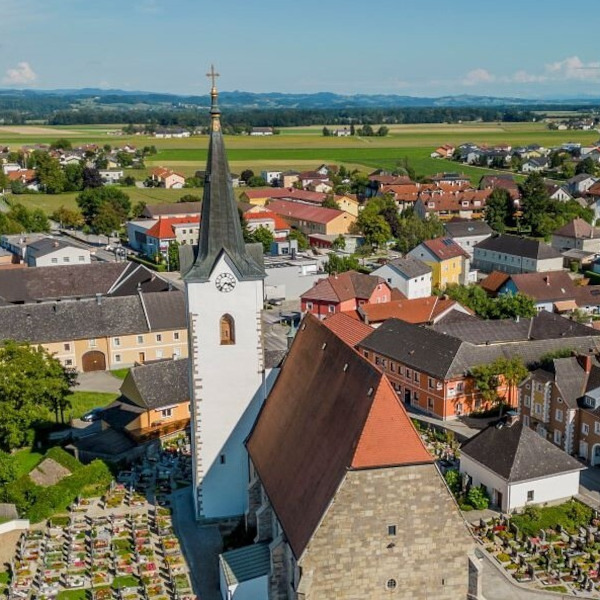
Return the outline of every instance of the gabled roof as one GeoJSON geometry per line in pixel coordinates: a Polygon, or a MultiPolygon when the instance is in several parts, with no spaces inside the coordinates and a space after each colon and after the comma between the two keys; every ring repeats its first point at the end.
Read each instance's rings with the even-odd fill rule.
{"type": "Polygon", "coordinates": [[[250,222],[253,221],[272,221],[275,231],[288,230],[290,229],[290,225],[282,218],[274,212],[267,210],[257,212],[245,212],[244,215],[245,220],[250,222]]]}
{"type": "Polygon", "coordinates": [[[425,324],[433,322],[439,316],[453,309],[462,309],[461,305],[457,302],[453,300],[436,296],[430,296],[428,297],[402,300],[383,303],[367,303],[359,307],[358,312],[365,321],[369,323],[379,323],[390,318],[400,319],[407,322],[417,324],[425,324]]]}
{"type": "Polygon", "coordinates": [[[373,328],[359,320],[343,312],[339,312],[332,315],[324,320],[323,324],[345,342],[352,347],[354,347],[372,332],[373,328]]]}
{"type": "Polygon", "coordinates": [[[273,200],[268,203],[268,209],[278,214],[284,218],[290,218],[323,224],[326,224],[347,213],[340,210],[300,203],[282,200],[273,200]]]}
{"type": "Polygon", "coordinates": [[[68,248],[76,249],[76,247],[62,240],[51,238],[44,238],[39,240],[34,241],[27,245],[27,255],[36,258],[45,256],[51,254],[56,251],[68,248]]]}
{"type": "Polygon", "coordinates": [[[577,408],[577,399],[584,394],[589,377],[589,373],[587,373],[576,357],[553,359],[554,380],[562,399],[569,408],[577,408]]]}
{"type": "Polygon", "coordinates": [[[536,302],[572,299],[576,298],[576,287],[569,275],[566,271],[538,272],[511,275],[510,278],[517,290],[517,291],[533,298],[536,302]]]}
{"type": "Polygon", "coordinates": [[[147,230],[146,235],[160,240],[169,239],[175,239],[176,235],[173,227],[177,225],[189,224],[198,225],[200,220],[195,216],[189,216],[187,217],[159,217],[158,221],[153,226],[147,230]]]}
{"type": "Polygon", "coordinates": [[[249,454],[296,558],[300,557],[329,507],[348,470],[378,468],[416,464],[430,464],[432,460],[386,377],[373,365],[361,356],[313,316],[307,315],[303,321],[279,376],[261,411],[247,442],[249,454]]]}
{"type": "Polygon", "coordinates": [[[237,203],[233,188],[220,122],[220,110],[217,103],[218,94],[214,85],[211,91],[211,126],[204,187],[198,250],[191,268],[182,274],[184,281],[208,281],[218,261],[225,256],[240,280],[258,280],[266,277],[263,266],[258,264],[247,250],[244,240],[238,212],[237,203]]]}
{"type": "Polygon", "coordinates": [[[498,271],[492,271],[485,279],[480,282],[480,286],[488,293],[495,293],[509,280],[510,276],[509,274],[498,271]]]}
{"type": "Polygon", "coordinates": [[[188,402],[190,398],[188,377],[190,366],[188,358],[174,360],[170,359],[133,367],[130,370],[121,386],[122,395],[138,406],[145,409],[155,409],[165,406],[188,402]]]}
{"type": "Polygon", "coordinates": [[[232,586],[270,574],[271,562],[271,556],[268,543],[256,543],[250,545],[225,552],[219,555],[219,559],[222,571],[228,586],[232,586]]]}
{"type": "Polygon", "coordinates": [[[547,477],[564,473],[582,470],[586,467],[521,422],[510,425],[506,424],[502,426],[491,425],[463,444],[461,448],[461,453],[471,458],[491,470],[509,483],[513,483],[547,477]]]}
{"type": "Polygon", "coordinates": [[[319,204],[323,202],[327,198],[327,194],[321,192],[317,192],[306,190],[299,190],[295,188],[277,188],[270,187],[266,188],[262,188],[248,189],[244,191],[244,195],[250,200],[267,198],[276,199],[284,199],[295,200],[319,204]]]}
{"type": "Polygon", "coordinates": [[[431,240],[426,240],[421,244],[430,251],[438,260],[443,261],[460,256],[465,257],[469,256],[452,238],[446,237],[442,237],[431,240]]]}
{"type": "Polygon", "coordinates": [[[493,235],[493,230],[485,221],[475,220],[465,220],[463,221],[450,221],[445,223],[444,227],[448,235],[453,239],[467,237],[483,235],[493,235]]]}
{"type": "Polygon", "coordinates": [[[543,259],[560,258],[561,254],[549,245],[540,241],[518,236],[502,234],[490,237],[478,243],[475,247],[477,249],[489,250],[506,254],[539,260],[543,259]]]}
{"type": "Polygon", "coordinates": [[[146,205],[142,212],[142,216],[149,218],[163,217],[186,214],[195,215],[199,215],[201,211],[201,202],[179,202],[177,203],[166,203],[162,204],[146,205]]]}
{"type": "Polygon", "coordinates": [[[575,218],[569,223],[558,229],[553,232],[554,235],[578,239],[596,239],[600,238],[600,229],[592,226],[584,220],[580,218],[575,218]]]}
{"type": "Polygon", "coordinates": [[[410,279],[432,273],[431,267],[419,259],[409,256],[395,259],[387,263],[387,265],[398,274],[408,279],[410,279]]]}
{"type": "Polygon", "coordinates": [[[375,290],[378,285],[387,285],[382,278],[353,271],[349,271],[343,273],[332,275],[315,283],[312,288],[301,295],[302,300],[325,301],[337,303],[356,298],[368,300],[375,290]]]}

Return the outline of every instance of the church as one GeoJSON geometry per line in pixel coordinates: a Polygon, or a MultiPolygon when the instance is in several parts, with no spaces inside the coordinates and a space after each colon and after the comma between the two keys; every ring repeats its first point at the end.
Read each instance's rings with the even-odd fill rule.
{"type": "Polygon", "coordinates": [[[181,262],[186,291],[189,328],[191,409],[194,468],[194,500],[197,519],[225,521],[242,517],[249,531],[255,532],[254,544],[220,555],[221,593],[225,599],[290,600],[409,598],[457,599],[478,596],[468,583],[477,580],[477,567],[472,556],[474,542],[447,487],[386,376],[325,324],[307,314],[279,371],[265,369],[261,320],[264,272],[261,249],[244,243],[223,140],[213,69],[210,135],[198,249],[182,247],[181,262]]]}

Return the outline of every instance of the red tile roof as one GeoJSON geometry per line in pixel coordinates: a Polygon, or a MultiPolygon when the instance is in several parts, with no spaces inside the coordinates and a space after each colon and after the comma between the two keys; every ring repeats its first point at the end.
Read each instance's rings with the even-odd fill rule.
{"type": "Polygon", "coordinates": [[[11,181],[22,181],[27,182],[35,180],[36,176],[35,170],[29,169],[20,169],[22,170],[10,171],[7,174],[7,178],[11,181]]]}
{"type": "Polygon", "coordinates": [[[174,225],[191,223],[189,224],[199,224],[199,220],[198,217],[182,217],[178,218],[160,218],[151,228],[147,230],[146,235],[159,239],[171,239],[176,237],[173,227],[174,225]]]}
{"type": "Polygon", "coordinates": [[[350,346],[354,347],[374,331],[372,328],[361,321],[354,318],[345,312],[340,312],[334,314],[323,321],[324,325],[350,346]]]}
{"type": "Polygon", "coordinates": [[[427,451],[387,378],[381,372],[313,316],[307,315],[303,321],[279,376],[263,407],[247,442],[248,452],[296,558],[301,556],[329,508],[348,470],[433,463],[432,458],[427,451]]]}
{"type": "Polygon", "coordinates": [[[172,175],[177,175],[185,179],[184,175],[167,168],[161,167],[156,167],[150,170],[150,175],[159,178],[163,179],[168,177],[172,175]]]}
{"type": "Polygon", "coordinates": [[[268,203],[268,208],[272,211],[285,218],[290,217],[290,218],[323,224],[327,224],[340,216],[347,214],[342,211],[334,209],[318,207],[300,203],[280,200],[273,200],[268,203]]]}
{"type": "Polygon", "coordinates": [[[506,281],[510,278],[509,274],[498,271],[492,271],[485,279],[480,282],[480,286],[487,292],[492,293],[496,293],[506,281]]]}
{"type": "Polygon", "coordinates": [[[375,304],[365,304],[359,307],[358,311],[362,318],[369,323],[380,323],[391,318],[396,318],[414,324],[424,324],[432,322],[439,316],[450,309],[460,306],[456,301],[435,296],[430,297],[411,299],[375,304]]]}
{"type": "Polygon", "coordinates": [[[423,242],[423,245],[440,260],[442,261],[461,256],[469,258],[469,256],[453,239],[441,237],[431,240],[427,240],[423,242]]]}
{"type": "Polygon", "coordinates": [[[335,302],[335,303],[357,298],[365,300],[369,299],[379,284],[387,285],[384,280],[380,277],[359,273],[355,271],[350,271],[330,276],[316,282],[311,289],[300,296],[304,300],[335,302]]]}
{"type": "Polygon", "coordinates": [[[244,212],[244,218],[248,221],[261,221],[270,220],[273,222],[275,231],[286,230],[290,230],[291,228],[289,224],[285,220],[275,213],[271,211],[265,210],[267,211],[255,212],[244,212]]]}

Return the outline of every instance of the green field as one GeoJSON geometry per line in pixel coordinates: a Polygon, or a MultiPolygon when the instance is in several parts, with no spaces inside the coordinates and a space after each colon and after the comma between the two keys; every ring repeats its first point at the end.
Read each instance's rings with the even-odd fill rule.
{"type": "MultiPolygon", "coordinates": [[[[591,143],[598,140],[598,131],[550,131],[543,122],[522,123],[470,123],[446,124],[391,125],[389,136],[363,138],[358,136],[343,138],[321,136],[322,126],[302,127],[282,129],[280,135],[262,137],[246,136],[226,136],[225,142],[232,171],[238,173],[245,169],[251,169],[257,173],[264,169],[285,169],[310,170],[322,163],[344,164],[348,168],[368,172],[378,168],[394,169],[406,157],[418,175],[428,176],[441,171],[460,171],[470,176],[475,184],[483,174],[495,172],[491,169],[463,165],[450,161],[430,158],[430,153],[438,146],[446,143],[457,144],[468,142],[491,145],[499,144],[524,145],[535,143],[546,146],[555,146],[568,141],[591,143]]],[[[188,177],[204,168],[207,155],[208,136],[198,136],[182,139],[158,139],[148,136],[120,136],[107,133],[121,130],[118,125],[87,125],[83,126],[56,127],[44,126],[0,127],[0,146],[7,145],[15,150],[23,144],[48,143],[60,137],[69,138],[75,146],[84,143],[110,144],[118,147],[130,142],[138,147],[156,145],[159,154],[146,158],[147,168],[160,165],[178,170],[188,177]]],[[[174,202],[186,193],[201,194],[201,190],[174,190],[126,188],[133,204],[142,200],[147,203],[174,202]]],[[[74,207],[76,194],[55,195],[20,195],[14,198],[29,207],[39,207],[49,213],[61,206],[74,207]]],[[[131,174],[141,181],[147,172],[132,170],[131,174]]]]}

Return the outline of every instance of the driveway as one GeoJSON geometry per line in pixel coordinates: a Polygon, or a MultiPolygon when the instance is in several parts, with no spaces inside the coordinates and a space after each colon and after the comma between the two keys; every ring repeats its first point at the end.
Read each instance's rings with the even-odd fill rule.
{"type": "Polygon", "coordinates": [[[92,371],[94,372],[80,373],[79,372],[77,381],[80,384],[75,387],[75,391],[101,392],[112,393],[116,394],[120,393],[120,387],[124,381],[114,376],[109,371],[92,371]]]}

